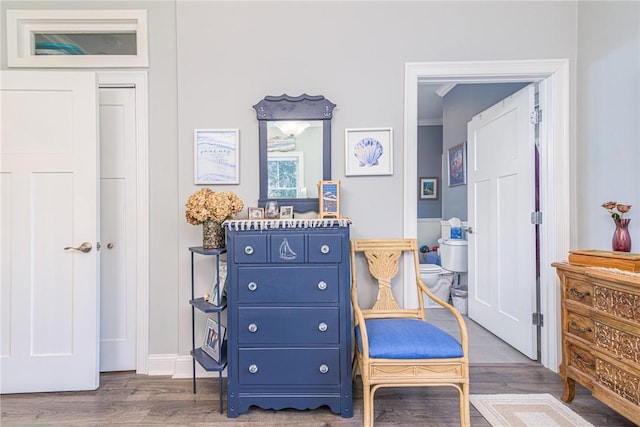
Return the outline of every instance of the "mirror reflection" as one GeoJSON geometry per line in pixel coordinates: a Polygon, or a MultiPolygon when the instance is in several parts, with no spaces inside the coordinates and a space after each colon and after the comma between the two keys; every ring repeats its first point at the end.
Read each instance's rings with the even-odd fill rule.
{"type": "Polygon", "coordinates": [[[291,206],[294,212],[306,212],[319,209],[317,182],[331,179],[331,122],[333,109],[337,106],[321,95],[310,95],[304,94],[294,97],[284,94],[279,96],[267,96],[253,106],[257,114],[259,133],[260,196],[257,204],[262,208],[268,200],[277,200],[280,206],[291,206]]]}
{"type": "Polygon", "coordinates": [[[312,121],[268,121],[267,126],[267,191],[268,199],[299,198],[318,198],[317,182],[322,180],[323,140],[323,123],[320,119],[312,121]]]}

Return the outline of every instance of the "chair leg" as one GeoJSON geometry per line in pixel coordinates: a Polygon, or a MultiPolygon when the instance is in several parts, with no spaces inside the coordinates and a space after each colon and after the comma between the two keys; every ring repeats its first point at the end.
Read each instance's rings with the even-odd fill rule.
{"type": "Polygon", "coordinates": [[[370,384],[366,384],[363,378],[363,427],[373,427],[373,406],[371,388],[370,384]]]}
{"type": "Polygon", "coordinates": [[[468,382],[461,385],[461,390],[459,390],[460,398],[460,423],[461,427],[469,427],[470,425],[469,387],[468,382]]]}
{"type": "Polygon", "coordinates": [[[356,380],[358,363],[357,357],[357,354],[354,354],[353,358],[352,367],[352,381],[356,380]]]}

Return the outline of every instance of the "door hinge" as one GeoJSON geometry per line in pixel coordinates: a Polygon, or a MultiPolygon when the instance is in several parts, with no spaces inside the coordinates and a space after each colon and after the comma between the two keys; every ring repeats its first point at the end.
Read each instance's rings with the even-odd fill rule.
{"type": "Polygon", "coordinates": [[[535,110],[530,113],[530,123],[535,125],[536,124],[540,123],[542,120],[542,112],[540,109],[536,108],[535,110]]]}
{"type": "Polygon", "coordinates": [[[531,223],[535,225],[538,225],[543,223],[542,212],[540,211],[536,211],[531,213],[531,223]]]}
{"type": "Polygon", "coordinates": [[[543,315],[542,313],[532,313],[532,324],[536,326],[540,326],[540,327],[544,326],[543,315]]]}

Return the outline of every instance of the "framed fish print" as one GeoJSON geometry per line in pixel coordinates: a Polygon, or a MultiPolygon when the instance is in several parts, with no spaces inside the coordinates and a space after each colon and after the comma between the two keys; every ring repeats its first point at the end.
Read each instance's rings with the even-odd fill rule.
{"type": "Polygon", "coordinates": [[[466,184],[466,142],[464,142],[448,149],[448,165],[449,187],[457,186],[466,184]]]}

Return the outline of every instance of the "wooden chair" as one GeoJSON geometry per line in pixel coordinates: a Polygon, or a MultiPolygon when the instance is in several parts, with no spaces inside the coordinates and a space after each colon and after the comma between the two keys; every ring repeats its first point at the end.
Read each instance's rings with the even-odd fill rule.
{"type": "Polygon", "coordinates": [[[385,239],[381,240],[351,240],[352,289],[351,294],[355,320],[356,353],[354,363],[354,378],[356,362],[360,371],[363,385],[364,417],[364,427],[373,426],[374,414],[374,395],[379,388],[388,387],[451,386],[458,390],[459,397],[460,425],[470,426],[469,399],[468,337],[464,320],[457,310],[431,293],[420,277],[417,241],[413,239],[385,239]],[[396,275],[404,256],[413,256],[413,271],[404,272],[415,278],[419,304],[418,309],[404,309],[399,306],[392,293],[391,282],[396,275]],[[454,315],[460,329],[460,342],[454,337],[426,321],[423,292],[454,315]],[[371,308],[362,308],[358,302],[357,259],[366,258],[369,272],[378,282],[377,300],[371,308]]]}

